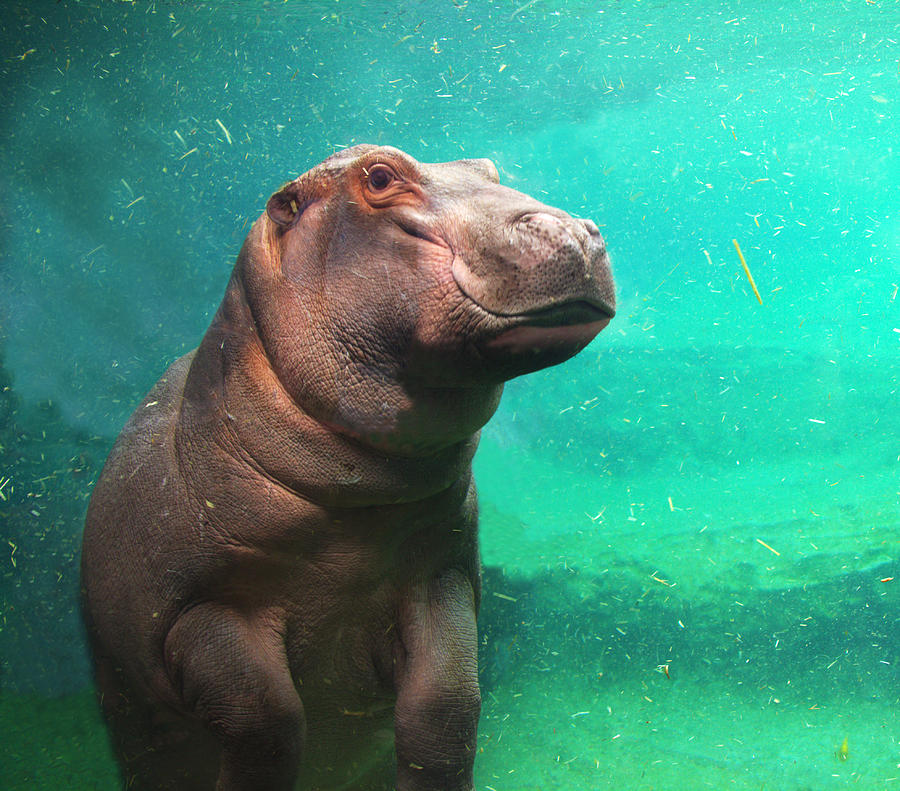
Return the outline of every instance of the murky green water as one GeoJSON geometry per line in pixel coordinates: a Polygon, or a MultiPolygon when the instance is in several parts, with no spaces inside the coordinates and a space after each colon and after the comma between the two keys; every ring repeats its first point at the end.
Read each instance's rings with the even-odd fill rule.
{"type": "Polygon", "coordinates": [[[0,603],[0,760],[5,788],[112,788],[116,781],[101,725],[87,693],[91,680],[76,607],[78,554],[84,507],[111,443],[127,416],[170,361],[196,344],[216,308],[241,241],[272,191],[340,147],[363,141],[396,145],[424,162],[490,156],[505,183],[600,224],[612,255],[619,289],[619,315],[583,354],[563,366],[511,382],[477,456],[487,588],[481,622],[483,710],[476,775],[478,789],[888,789],[900,784],[900,568],[900,313],[899,4],[885,0],[850,2],[341,2],[307,3],[8,3],[0,30],[0,603]],[[752,291],[733,241],[737,239],[762,301],[752,291]]]}

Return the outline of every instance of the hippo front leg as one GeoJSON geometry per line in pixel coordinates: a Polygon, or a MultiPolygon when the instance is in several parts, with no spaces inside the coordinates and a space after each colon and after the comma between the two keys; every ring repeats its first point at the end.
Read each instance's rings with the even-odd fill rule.
{"type": "Polygon", "coordinates": [[[472,790],[477,726],[481,703],[477,675],[477,641],[475,596],[471,582],[461,572],[453,570],[415,588],[404,603],[400,634],[401,645],[395,668],[397,695],[395,711],[395,731],[398,791],[468,791],[472,790]]]}
{"type": "Polygon", "coordinates": [[[305,731],[305,712],[290,675],[278,624],[264,614],[242,615],[222,605],[204,604],[193,608],[179,618],[166,639],[165,652],[168,675],[183,705],[210,730],[222,748],[216,791],[288,791],[293,788],[298,772],[305,731]]]}

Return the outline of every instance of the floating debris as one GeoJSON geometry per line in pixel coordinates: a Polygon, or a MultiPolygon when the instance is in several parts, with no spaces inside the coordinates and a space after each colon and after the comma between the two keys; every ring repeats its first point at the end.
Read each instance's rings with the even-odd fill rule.
{"type": "Polygon", "coordinates": [[[849,753],[848,738],[845,736],[840,746],[836,752],[836,757],[841,761],[846,761],[849,757],[849,753]]]}
{"type": "Polygon", "coordinates": [[[762,300],[752,275],[747,265],[737,239],[733,239],[733,244],[738,254],[747,278],[760,305],[763,305],[762,300]]]}
{"type": "Polygon", "coordinates": [[[216,122],[223,132],[229,145],[233,145],[231,136],[228,130],[220,119],[216,118],[215,120],[216,122]]]}
{"type": "Polygon", "coordinates": [[[530,0],[515,10],[511,15],[510,20],[514,19],[517,16],[522,12],[531,6],[534,5],[537,0],[530,0]]]}

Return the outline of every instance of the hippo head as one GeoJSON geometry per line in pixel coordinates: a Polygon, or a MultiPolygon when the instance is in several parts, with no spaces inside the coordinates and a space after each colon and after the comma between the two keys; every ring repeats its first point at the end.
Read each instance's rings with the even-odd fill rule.
{"type": "Polygon", "coordinates": [[[425,165],[395,148],[361,145],[339,152],[274,194],[250,236],[239,264],[252,311],[270,360],[299,403],[320,402],[325,413],[333,416],[338,401],[354,401],[351,394],[324,396],[307,374],[326,365],[342,388],[381,387],[394,393],[380,396],[389,410],[427,390],[494,390],[488,413],[474,421],[481,426],[496,406],[502,381],[564,361],[585,347],[614,315],[614,287],[607,252],[597,226],[499,184],[497,168],[483,159],[425,165]],[[266,301],[266,307],[253,305],[254,299],[266,301]]]}

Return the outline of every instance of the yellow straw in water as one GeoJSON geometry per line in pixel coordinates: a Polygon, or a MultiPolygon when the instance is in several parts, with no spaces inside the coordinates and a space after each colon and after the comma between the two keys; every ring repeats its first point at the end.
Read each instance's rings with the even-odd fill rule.
{"type": "Polygon", "coordinates": [[[754,280],[748,267],[741,249],[737,240],[733,239],[733,244],[738,254],[747,278],[760,305],[762,305],[762,300],[754,280]]]}

